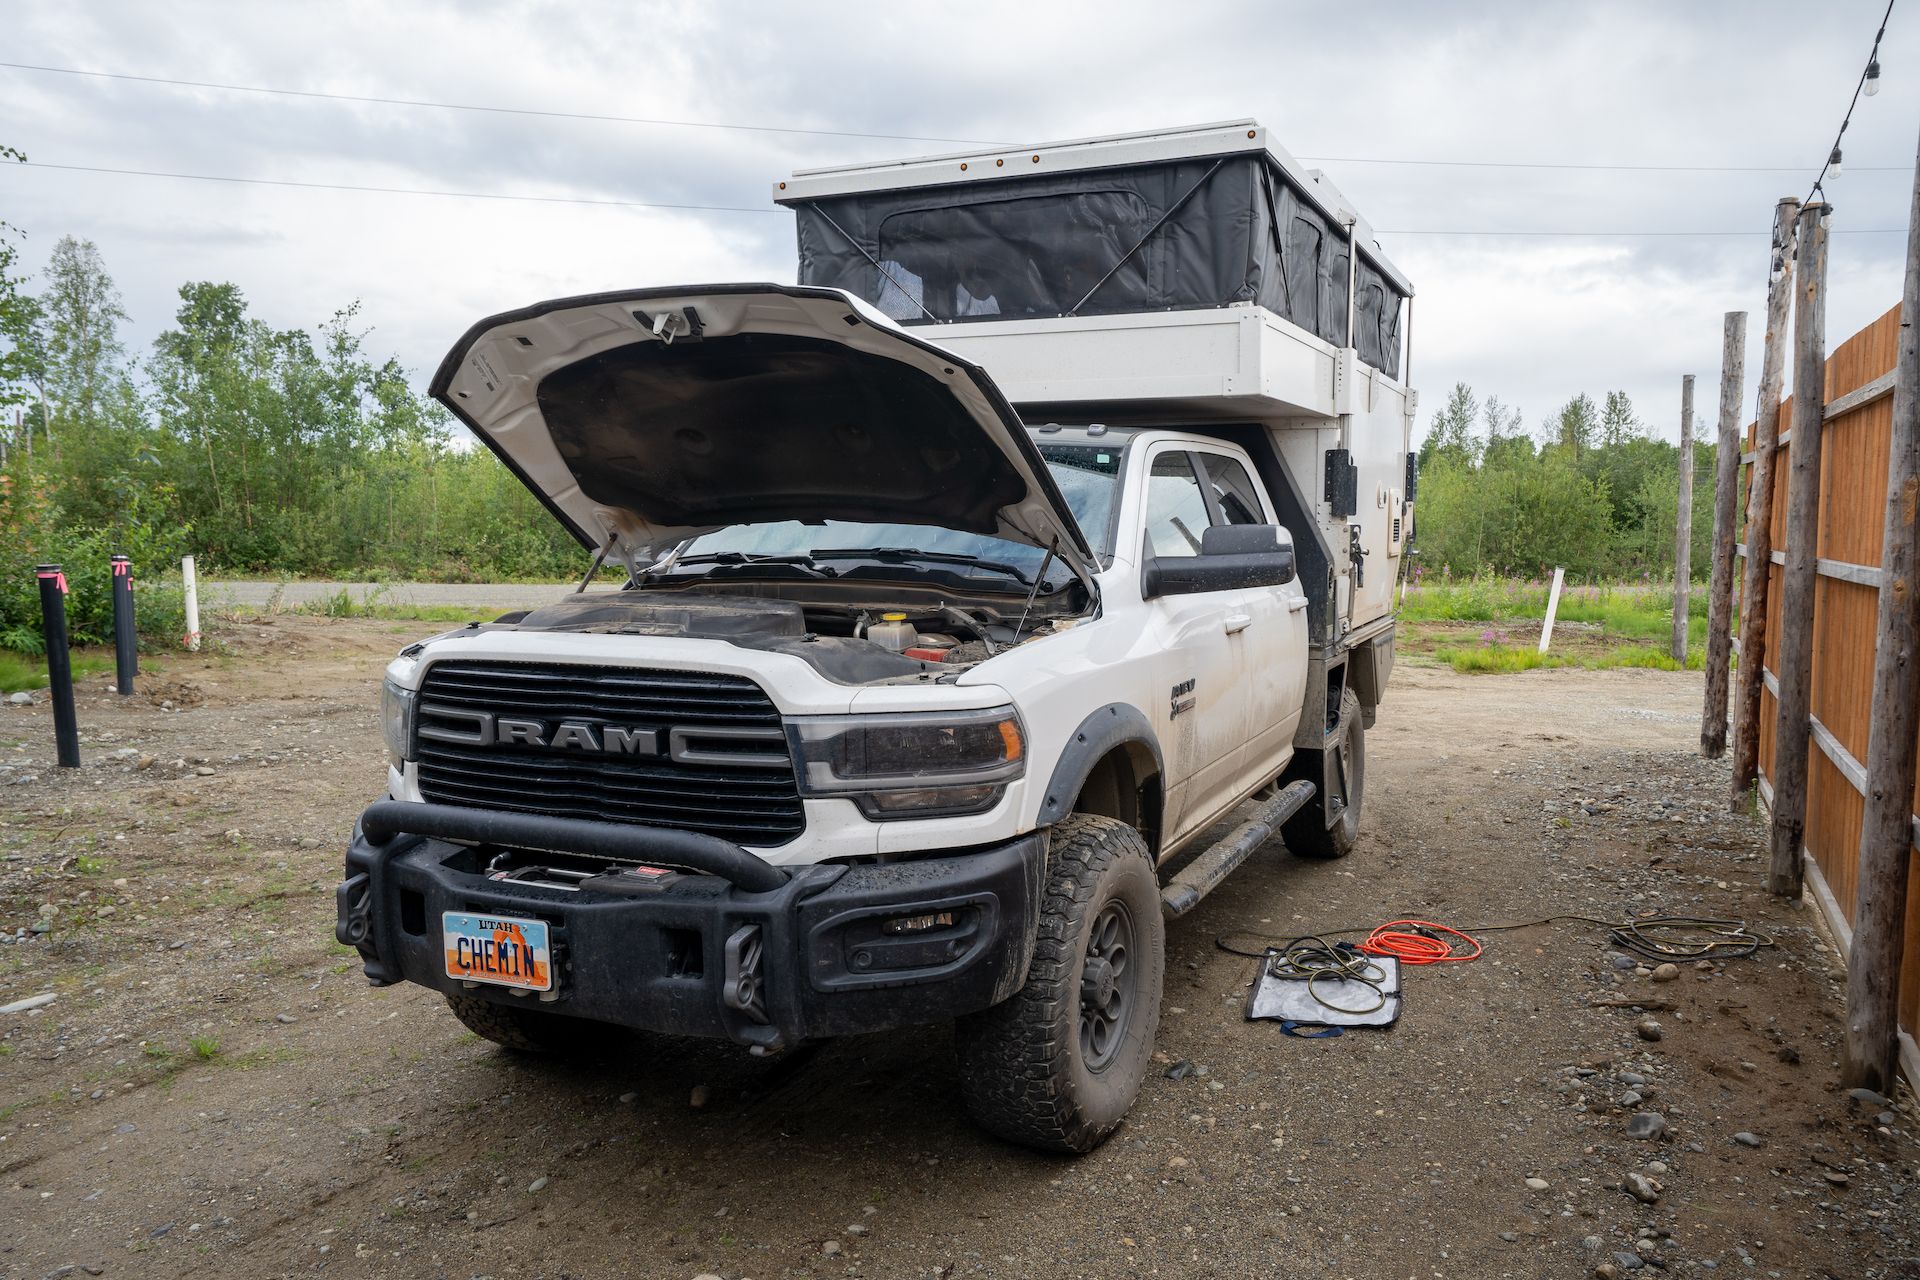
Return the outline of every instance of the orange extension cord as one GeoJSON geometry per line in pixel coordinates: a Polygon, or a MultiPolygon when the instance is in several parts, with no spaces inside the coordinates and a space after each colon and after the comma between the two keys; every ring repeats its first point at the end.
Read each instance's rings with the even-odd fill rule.
{"type": "Polygon", "coordinates": [[[1413,919],[1399,919],[1377,926],[1359,946],[1367,954],[1398,958],[1403,964],[1416,965],[1472,961],[1482,954],[1482,946],[1476,939],[1461,931],[1441,924],[1413,919]],[[1459,950],[1450,938],[1459,939],[1469,950],[1459,950]]]}
{"type": "Polygon", "coordinates": [[[1741,920],[1654,914],[1621,922],[1576,914],[1560,914],[1529,921],[1467,925],[1462,929],[1416,919],[1398,919],[1373,927],[1363,925],[1320,930],[1307,938],[1288,940],[1249,931],[1236,931],[1216,936],[1215,946],[1229,953],[1253,957],[1274,956],[1291,949],[1295,943],[1368,933],[1360,949],[1369,955],[1394,957],[1409,965],[1474,960],[1482,954],[1481,943],[1467,932],[1488,933],[1536,928],[1562,922],[1587,923],[1607,930],[1609,943],[1651,962],[1737,959],[1777,945],[1771,937],[1741,920]]]}

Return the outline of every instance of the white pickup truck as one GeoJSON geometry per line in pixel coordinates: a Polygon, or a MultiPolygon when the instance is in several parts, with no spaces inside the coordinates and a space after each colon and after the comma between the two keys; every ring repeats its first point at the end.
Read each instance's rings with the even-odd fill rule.
{"type": "MultiPolygon", "coordinates": [[[[338,938],[358,948],[374,984],[412,981],[440,990],[468,1027],[515,1050],[565,1050],[615,1026],[730,1039],[766,1053],[807,1039],[955,1020],[963,1096],[984,1127],[1037,1148],[1084,1152],[1118,1126],[1142,1084],[1160,1011],[1165,919],[1183,913],[1277,832],[1295,854],[1337,858],[1354,847],[1364,791],[1363,737],[1392,665],[1391,579],[1409,519],[1406,387],[1268,308],[1241,304],[1185,317],[1203,344],[1140,335],[1136,313],[954,320],[947,329],[898,323],[883,304],[914,261],[902,253],[879,285],[749,284],[627,291],[558,300],[481,321],[453,348],[432,389],[624,583],[409,645],[388,669],[383,700],[390,794],[361,816],[338,895],[338,938]],[[990,373],[961,352],[1071,346],[1083,373],[1060,422],[1024,420],[990,373]],[[1154,375],[1188,380],[1180,396],[1137,395],[1154,375]],[[1207,400],[1193,380],[1225,377],[1243,389],[1207,400]],[[1232,814],[1246,821],[1204,849],[1199,838],[1232,814]],[[1225,375],[1192,353],[1204,347],[1236,362],[1225,375]],[[1357,499],[1371,472],[1380,501],[1357,499]]],[[[1014,371],[1030,416],[1059,402],[1014,371]]],[[[1264,167],[1280,164],[1264,141],[1226,154],[1264,167]]]]}

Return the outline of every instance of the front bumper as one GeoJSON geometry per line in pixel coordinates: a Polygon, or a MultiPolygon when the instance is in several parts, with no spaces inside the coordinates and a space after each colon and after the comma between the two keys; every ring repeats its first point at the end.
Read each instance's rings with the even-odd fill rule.
{"type": "Polygon", "coordinates": [[[528,823],[564,830],[568,839],[612,841],[631,861],[688,867],[682,833],[521,817],[508,829],[493,825],[499,814],[389,803],[373,807],[355,830],[337,900],[337,938],[358,950],[373,985],[406,982],[665,1034],[725,1037],[766,1050],[809,1039],[942,1021],[997,1004],[1020,989],[1032,957],[1044,876],[1045,842],[1041,832],[968,853],[875,864],[747,871],[725,859],[700,868],[714,874],[677,874],[645,880],[611,873],[579,881],[575,888],[488,877],[493,855],[503,848],[569,848],[567,840],[542,838],[528,823]],[[532,917],[549,923],[554,989],[537,995],[446,976],[441,928],[444,911],[532,917]],[[951,921],[896,934],[882,927],[890,921],[951,913],[951,921]]]}

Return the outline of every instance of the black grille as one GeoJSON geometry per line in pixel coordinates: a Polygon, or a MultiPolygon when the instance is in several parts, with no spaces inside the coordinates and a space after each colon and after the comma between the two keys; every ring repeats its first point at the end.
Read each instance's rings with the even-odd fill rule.
{"type": "Polygon", "coordinates": [[[794,839],[804,828],[803,809],[784,739],[727,737],[725,730],[781,730],[780,714],[758,685],[745,677],[707,673],[547,664],[439,662],[428,668],[420,695],[421,710],[414,743],[422,797],[427,801],[583,819],[656,825],[711,834],[749,845],[769,847],[794,839]],[[619,754],[501,742],[485,746],[442,741],[420,734],[419,727],[469,733],[476,723],[472,716],[433,715],[432,707],[540,722],[550,730],[561,721],[657,732],[658,754],[619,754]],[[671,730],[682,730],[688,755],[699,759],[674,760],[667,754],[671,730]],[[780,763],[715,763],[711,756],[781,756],[780,763]]]}

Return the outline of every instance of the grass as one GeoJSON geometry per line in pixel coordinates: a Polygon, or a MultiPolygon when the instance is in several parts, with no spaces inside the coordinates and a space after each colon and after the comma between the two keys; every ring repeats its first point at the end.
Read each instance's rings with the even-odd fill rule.
{"type": "Polygon", "coordinates": [[[190,1039],[189,1044],[191,1050],[195,1057],[202,1061],[210,1061],[219,1056],[221,1050],[217,1039],[207,1036],[195,1036],[190,1039]]]}
{"type": "MultiPolygon", "coordinates": [[[[44,659],[25,655],[12,651],[0,651],[0,695],[23,691],[35,691],[46,688],[48,683],[47,669],[44,659]]],[[[73,676],[76,682],[115,670],[115,660],[111,650],[74,650],[70,659],[73,676]]]]}
{"type": "Polygon", "coordinates": [[[455,623],[480,622],[491,622],[507,611],[504,607],[489,608],[453,605],[413,604],[388,605],[355,606],[360,611],[351,615],[327,615],[332,616],[354,616],[374,619],[455,623]]]}
{"type": "MultiPolygon", "coordinates": [[[[1621,646],[1599,654],[1538,653],[1537,647],[1490,643],[1471,648],[1444,645],[1434,650],[1432,658],[1464,674],[1512,674],[1535,669],[1569,667],[1587,669],[1636,668],[1678,671],[1681,667],[1666,650],[1647,646],[1621,646]]],[[[1691,646],[1688,651],[1687,670],[1701,670],[1704,665],[1704,650],[1691,646]]]]}
{"type": "Polygon", "coordinates": [[[277,593],[261,607],[240,606],[228,611],[231,617],[244,618],[283,613],[315,617],[460,624],[492,621],[506,611],[504,606],[491,607],[468,605],[413,603],[394,603],[385,601],[386,587],[374,587],[363,601],[344,588],[327,597],[295,605],[284,605],[277,593]]]}
{"type": "Polygon", "coordinates": [[[288,1046],[265,1046],[226,1060],[229,1066],[242,1071],[300,1061],[302,1054],[298,1049],[288,1046]]]}
{"type": "Polygon", "coordinates": [[[463,623],[475,621],[486,622],[495,619],[504,610],[460,605],[406,604],[389,603],[385,598],[389,589],[384,585],[379,585],[366,592],[363,598],[356,599],[350,589],[343,587],[329,597],[295,606],[292,611],[296,613],[333,618],[353,618],[463,623]]]}
{"type": "Polygon", "coordinates": [[[1432,656],[1463,674],[1512,674],[1545,667],[1567,666],[1565,659],[1557,655],[1538,653],[1536,649],[1512,647],[1497,643],[1474,648],[1441,647],[1432,656]]]}
{"type": "MultiPolygon", "coordinates": [[[[1563,587],[1549,653],[1537,653],[1537,642],[1550,588],[1546,582],[1478,577],[1409,587],[1402,608],[1402,650],[1412,658],[1428,657],[1465,674],[1506,674],[1556,667],[1680,670],[1667,650],[1672,626],[1672,587],[1652,583],[1568,584],[1563,587]]],[[[1703,591],[1697,586],[1689,615],[1687,669],[1702,670],[1707,627],[1703,591]]]]}

